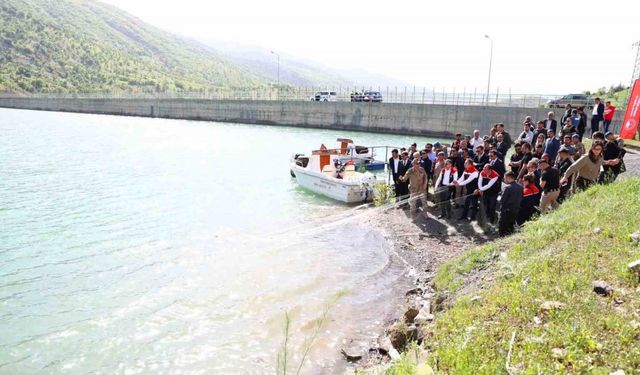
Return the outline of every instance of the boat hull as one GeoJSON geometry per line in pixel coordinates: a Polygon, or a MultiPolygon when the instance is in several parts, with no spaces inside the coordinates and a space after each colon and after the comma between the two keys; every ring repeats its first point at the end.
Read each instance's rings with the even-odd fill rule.
{"type": "Polygon", "coordinates": [[[342,180],[331,177],[318,172],[312,171],[292,163],[291,169],[299,185],[314,192],[345,203],[353,203],[362,202],[367,199],[367,187],[360,181],[342,180]]]}

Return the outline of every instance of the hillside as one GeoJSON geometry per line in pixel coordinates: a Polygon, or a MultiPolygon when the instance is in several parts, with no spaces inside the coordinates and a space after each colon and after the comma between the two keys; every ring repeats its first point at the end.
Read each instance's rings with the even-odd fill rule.
{"type": "MultiPolygon", "coordinates": [[[[280,81],[294,86],[313,87],[343,88],[348,87],[373,87],[396,86],[400,87],[411,86],[409,83],[380,74],[369,72],[363,69],[344,69],[336,68],[335,65],[340,65],[341,61],[324,61],[318,62],[310,61],[281,52],[280,57],[280,81]]],[[[212,40],[203,40],[203,42],[218,51],[226,58],[238,65],[272,82],[277,81],[277,62],[276,57],[269,49],[242,45],[212,40]]]]}
{"type": "Polygon", "coordinates": [[[226,60],[211,48],[197,42],[178,37],[151,26],[116,8],[99,2],[82,0],[3,0],[0,5],[0,91],[37,92],[86,92],[120,90],[140,90],[155,91],[194,90],[217,87],[246,87],[266,84],[265,80],[243,68],[238,67],[226,60]]]}

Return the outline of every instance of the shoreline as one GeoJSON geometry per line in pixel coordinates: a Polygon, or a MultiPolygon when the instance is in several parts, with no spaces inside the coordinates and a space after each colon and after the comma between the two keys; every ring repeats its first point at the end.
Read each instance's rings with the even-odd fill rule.
{"type": "Polygon", "coordinates": [[[364,352],[347,348],[340,348],[344,359],[352,365],[347,367],[351,373],[364,370],[369,371],[388,364],[399,357],[411,340],[421,342],[424,337],[420,327],[433,321],[433,313],[442,309],[448,298],[444,295],[438,295],[430,285],[439,266],[478,245],[493,239],[494,237],[485,235],[475,222],[440,221],[433,213],[435,209],[433,203],[429,201],[429,206],[426,212],[422,211],[414,218],[410,217],[407,201],[386,207],[380,207],[369,213],[369,221],[384,237],[391,244],[393,255],[406,266],[405,277],[411,281],[409,289],[398,289],[403,295],[404,303],[389,316],[384,317],[387,323],[377,340],[370,341],[368,351],[364,352]]]}

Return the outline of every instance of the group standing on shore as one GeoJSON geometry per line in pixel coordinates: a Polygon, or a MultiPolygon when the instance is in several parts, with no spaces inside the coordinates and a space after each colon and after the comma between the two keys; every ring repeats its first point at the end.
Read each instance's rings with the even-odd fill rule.
{"type": "Polygon", "coordinates": [[[412,216],[416,214],[418,199],[425,211],[431,186],[434,200],[440,210],[440,219],[452,219],[453,207],[461,210],[457,220],[466,221],[477,220],[480,214],[489,223],[497,225],[500,236],[511,234],[516,225],[522,225],[537,214],[543,214],[555,208],[573,192],[586,189],[597,183],[611,183],[625,170],[623,158],[625,153],[623,140],[616,138],[609,128],[615,109],[607,101],[606,106],[597,98],[591,120],[591,135],[592,143],[588,151],[582,142],[587,122],[583,107],[574,109],[568,104],[559,126],[553,112],[549,112],[546,119],[534,123],[529,115],[523,121],[523,131],[514,139],[502,123],[495,124],[487,135],[481,136],[480,130],[475,130],[473,135],[456,134],[452,145],[444,145],[439,142],[429,143],[419,152],[415,142],[406,149],[393,150],[389,165],[398,199],[408,199],[412,216]]]}

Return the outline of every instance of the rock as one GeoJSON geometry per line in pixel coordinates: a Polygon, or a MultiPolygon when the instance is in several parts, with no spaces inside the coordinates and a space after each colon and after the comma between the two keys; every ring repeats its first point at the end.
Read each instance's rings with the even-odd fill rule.
{"type": "Polygon", "coordinates": [[[352,349],[343,349],[345,348],[341,349],[341,352],[347,361],[351,362],[355,362],[358,361],[362,359],[362,355],[359,351],[352,349]]]}
{"type": "Polygon", "coordinates": [[[637,260],[632,262],[631,261],[628,265],[629,270],[639,275],[640,277],[640,259],[637,260]]]}
{"type": "Polygon", "coordinates": [[[541,318],[537,316],[536,315],[533,319],[534,323],[537,325],[541,325],[543,322],[541,318]]]}
{"type": "Polygon", "coordinates": [[[401,322],[397,322],[389,328],[389,337],[392,347],[402,351],[408,343],[408,333],[406,327],[401,322]]]}
{"type": "Polygon", "coordinates": [[[566,349],[560,348],[553,348],[551,351],[551,356],[554,358],[558,359],[562,359],[566,357],[566,349]]]}
{"type": "Polygon", "coordinates": [[[599,280],[593,282],[593,290],[594,292],[603,296],[609,296],[613,292],[613,288],[608,284],[605,281],[599,280]]]}
{"type": "Polygon", "coordinates": [[[408,342],[413,341],[417,341],[419,337],[419,333],[418,329],[415,325],[411,324],[406,327],[406,337],[408,342]]]}
{"type": "Polygon", "coordinates": [[[625,375],[625,374],[624,370],[620,370],[622,369],[615,371],[616,372],[612,372],[608,375],[625,375]]]}
{"type": "Polygon", "coordinates": [[[597,228],[594,228],[593,232],[596,234],[598,234],[602,232],[602,229],[599,227],[595,227],[597,228]]]}
{"type": "Polygon", "coordinates": [[[476,295],[477,296],[473,296],[470,300],[471,302],[475,302],[481,300],[481,297],[476,295]]]}
{"type": "Polygon", "coordinates": [[[434,320],[435,318],[433,314],[419,314],[416,318],[415,320],[416,324],[425,324],[426,322],[430,322],[434,320]]]}
{"type": "Polygon", "coordinates": [[[404,316],[404,318],[407,323],[413,323],[415,318],[419,314],[420,310],[419,310],[415,307],[410,307],[405,311],[404,316]]]}
{"type": "Polygon", "coordinates": [[[554,310],[559,310],[563,308],[564,308],[565,304],[557,301],[546,301],[541,304],[541,310],[545,312],[546,312],[554,310]]]}
{"type": "Polygon", "coordinates": [[[392,360],[396,360],[400,358],[401,357],[398,351],[394,348],[392,343],[389,337],[384,337],[383,339],[379,340],[379,352],[384,355],[388,355],[392,360]]]}
{"type": "Polygon", "coordinates": [[[405,296],[416,295],[422,294],[422,289],[420,288],[415,288],[408,290],[405,294],[405,296]]]}
{"type": "Polygon", "coordinates": [[[640,231],[636,231],[630,235],[632,243],[635,244],[636,244],[640,243],[640,231]]]}

